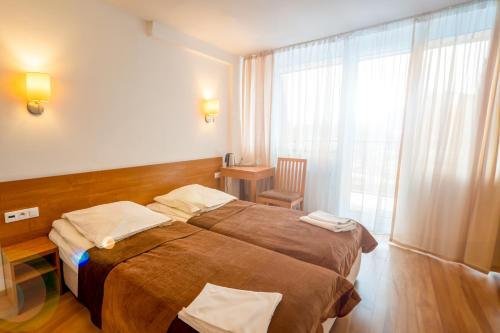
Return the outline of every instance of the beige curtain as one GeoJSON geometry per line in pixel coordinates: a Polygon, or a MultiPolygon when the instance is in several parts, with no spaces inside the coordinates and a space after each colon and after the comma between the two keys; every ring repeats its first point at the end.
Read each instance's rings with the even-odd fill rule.
{"type": "Polygon", "coordinates": [[[489,3],[478,2],[469,6],[460,7],[429,15],[419,19],[414,32],[414,46],[412,55],[399,168],[398,189],[391,236],[392,241],[455,261],[462,262],[486,272],[492,269],[496,246],[500,213],[499,129],[500,123],[498,63],[498,21],[494,31],[480,28],[495,19],[489,3]]]}
{"type": "MultiPolygon", "coordinates": [[[[241,165],[270,165],[270,133],[273,68],[273,56],[271,52],[267,54],[257,55],[244,58],[241,65],[241,78],[242,76],[240,117],[241,123],[241,165]]],[[[260,181],[257,185],[257,194],[272,187],[272,180],[268,180],[260,181]]],[[[247,198],[248,194],[248,186],[240,190],[241,198],[247,198]]]]}
{"type": "MultiPolygon", "coordinates": [[[[475,185],[476,191],[472,199],[472,210],[468,232],[465,253],[465,263],[479,270],[486,271],[500,271],[500,226],[500,154],[499,150],[500,124],[500,24],[497,24],[496,33],[493,40],[496,45],[492,45],[491,62],[486,81],[487,85],[483,108],[485,112],[485,127],[480,154],[478,160],[478,175],[475,185]]],[[[496,20],[500,19],[500,14],[496,20]]]]}
{"type": "Polygon", "coordinates": [[[271,53],[265,55],[251,56],[244,59],[242,64],[241,121],[241,163],[247,165],[266,165],[270,163],[270,154],[269,150],[270,144],[271,99],[272,90],[273,57],[271,53]]]}

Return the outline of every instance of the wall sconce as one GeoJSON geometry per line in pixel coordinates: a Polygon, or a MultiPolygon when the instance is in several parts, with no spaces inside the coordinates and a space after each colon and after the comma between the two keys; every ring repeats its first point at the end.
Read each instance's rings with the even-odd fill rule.
{"type": "Polygon", "coordinates": [[[44,107],[41,102],[49,100],[51,93],[51,80],[49,74],[41,73],[26,73],[26,92],[28,101],[27,108],[30,113],[34,115],[41,115],[44,111],[44,107]]]}
{"type": "Polygon", "coordinates": [[[220,110],[220,103],[218,99],[210,99],[208,100],[204,100],[202,105],[203,111],[205,115],[205,120],[207,123],[211,123],[215,121],[215,118],[218,114],[220,110]]]}

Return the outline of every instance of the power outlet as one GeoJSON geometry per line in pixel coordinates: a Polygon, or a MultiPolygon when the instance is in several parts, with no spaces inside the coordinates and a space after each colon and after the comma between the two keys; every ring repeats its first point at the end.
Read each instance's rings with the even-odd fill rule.
{"type": "Polygon", "coordinates": [[[10,223],[22,220],[38,217],[39,215],[39,208],[37,207],[31,207],[33,208],[28,208],[26,209],[8,212],[4,213],[5,224],[6,223],[10,223]]]}

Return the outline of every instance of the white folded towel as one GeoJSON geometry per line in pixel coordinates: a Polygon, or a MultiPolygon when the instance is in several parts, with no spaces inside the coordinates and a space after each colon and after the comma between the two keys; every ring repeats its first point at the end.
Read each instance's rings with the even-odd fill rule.
{"type": "Polygon", "coordinates": [[[339,226],[333,223],[320,221],[312,218],[308,216],[303,216],[299,218],[302,221],[322,228],[335,232],[341,232],[348,231],[356,229],[356,222],[352,220],[348,223],[342,224],[344,225],[339,226]]]}
{"type": "Polygon", "coordinates": [[[317,211],[310,213],[308,216],[313,219],[324,222],[332,223],[339,226],[348,224],[353,222],[350,218],[342,218],[320,210],[317,210],[317,211]]]}
{"type": "Polygon", "coordinates": [[[282,298],[281,293],[261,292],[255,292],[222,287],[207,283],[200,293],[187,308],[183,308],[177,316],[188,325],[202,333],[218,333],[222,332],[245,333],[255,333],[266,332],[275,310],[282,298]]]}

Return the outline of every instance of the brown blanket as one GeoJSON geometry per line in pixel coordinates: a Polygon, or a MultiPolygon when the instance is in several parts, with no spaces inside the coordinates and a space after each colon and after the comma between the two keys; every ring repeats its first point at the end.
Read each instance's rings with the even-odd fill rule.
{"type": "Polygon", "coordinates": [[[89,251],[90,261],[79,269],[79,298],[90,310],[94,322],[99,326],[102,313],[102,327],[107,332],[167,332],[191,331],[189,327],[177,319],[177,313],[184,307],[190,304],[208,282],[218,285],[246,290],[280,292],[284,297],[275,312],[268,332],[321,332],[321,322],[330,317],[346,315],[361,300],[349,282],[332,271],[296,260],[268,250],[186,224],[176,222],[170,226],[155,228],[119,242],[110,250],[93,248],[89,251]]]}
{"type": "Polygon", "coordinates": [[[360,223],[355,230],[337,233],[302,222],[298,218],[307,214],[302,211],[270,206],[261,205],[238,200],[229,203],[220,208],[190,219],[187,223],[215,232],[225,235],[287,255],[303,261],[325,267],[334,271],[345,277],[348,275],[360,248],[366,253],[371,251],[377,246],[377,242],[373,237],[360,223]]]}

